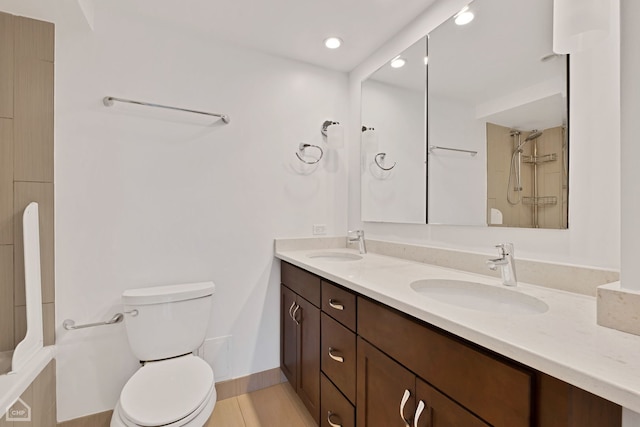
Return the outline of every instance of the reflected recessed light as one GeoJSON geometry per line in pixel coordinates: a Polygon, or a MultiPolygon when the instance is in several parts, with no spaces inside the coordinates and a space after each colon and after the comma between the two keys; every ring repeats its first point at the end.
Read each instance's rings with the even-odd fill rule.
{"type": "Polygon", "coordinates": [[[425,56],[424,59],[424,65],[427,65],[428,63],[428,56],[425,56]]]}
{"type": "Polygon", "coordinates": [[[399,68],[403,67],[406,63],[406,60],[403,58],[399,56],[398,56],[391,61],[390,64],[392,68],[399,68]]]}
{"type": "Polygon", "coordinates": [[[336,49],[340,47],[342,43],[341,39],[337,37],[330,37],[324,40],[324,42],[325,46],[330,49],[336,49]]]}
{"type": "Polygon", "coordinates": [[[459,13],[455,15],[455,19],[454,20],[457,25],[465,25],[471,22],[474,18],[474,14],[470,11],[468,6],[465,6],[459,13]]]}

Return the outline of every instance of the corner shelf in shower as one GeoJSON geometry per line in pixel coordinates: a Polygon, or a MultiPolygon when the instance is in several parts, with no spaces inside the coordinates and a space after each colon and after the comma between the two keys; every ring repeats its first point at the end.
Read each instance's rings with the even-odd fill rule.
{"type": "Polygon", "coordinates": [[[557,154],[555,153],[550,153],[552,154],[548,154],[539,156],[522,156],[522,162],[524,163],[537,164],[545,163],[558,160],[557,159],[557,154]]]}
{"type": "Polygon", "coordinates": [[[557,205],[557,196],[543,196],[541,197],[523,197],[521,202],[525,205],[534,205],[538,206],[551,205],[557,205]]]}

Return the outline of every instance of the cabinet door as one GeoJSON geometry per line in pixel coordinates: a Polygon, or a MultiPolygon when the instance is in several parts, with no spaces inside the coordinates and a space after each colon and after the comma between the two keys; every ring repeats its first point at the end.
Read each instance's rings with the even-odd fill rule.
{"type": "Polygon", "coordinates": [[[296,323],[290,314],[295,306],[296,300],[296,294],[285,286],[281,286],[281,313],[280,317],[281,325],[280,353],[281,369],[289,381],[292,387],[296,388],[297,380],[297,327],[296,323]]]}
{"type": "Polygon", "coordinates": [[[315,420],[319,425],[320,399],[320,310],[302,297],[298,296],[296,301],[299,308],[295,313],[295,318],[298,322],[298,360],[297,383],[296,389],[299,396],[315,420]]]}
{"type": "Polygon", "coordinates": [[[417,407],[415,417],[418,421],[413,424],[417,427],[491,427],[462,407],[442,394],[422,380],[418,378],[416,381],[416,391],[417,407]]]}
{"type": "Polygon", "coordinates": [[[409,371],[361,338],[358,338],[357,347],[357,427],[406,427],[407,423],[411,421],[415,410],[415,376],[409,371]],[[401,417],[401,409],[404,405],[403,415],[407,422],[401,417]]]}

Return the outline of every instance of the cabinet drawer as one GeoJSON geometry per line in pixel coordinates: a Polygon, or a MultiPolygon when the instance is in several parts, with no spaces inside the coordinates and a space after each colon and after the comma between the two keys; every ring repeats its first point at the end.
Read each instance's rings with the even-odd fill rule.
{"type": "Polygon", "coordinates": [[[324,374],[321,374],[321,404],[320,427],[333,427],[330,423],[344,427],[355,427],[355,408],[340,392],[337,387],[330,382],[324,374]]]}
{"type": "Polygon", "coordinates": [[[320,285],[321,281],[320,278],[300,268],[285,262],[281,262],[281,283],[285,285],[299,295],[317,307],[320,307],[321,298],[320,297],[320,285]]]}
{"type": "Polygon", "coordinates": [[[529,427],[531,423],[531,410],[533,373],[475,348],[435,329],[381,305],[359,297],[358,302],[358,334],[444,393],[495,427],[529,427]]]}
{"type": "Polygon", "coordinates": [[[354,332],[356,329],[356,295],[350,292],[325,281],[322,281],[322,310],[354,332]]]}
{"type": "Polygon", "coordinates": [[[352,403],[355,403],[356,395],[356,337],[354,333],[323,312],[321,315],[321,369],[352,403]]]}

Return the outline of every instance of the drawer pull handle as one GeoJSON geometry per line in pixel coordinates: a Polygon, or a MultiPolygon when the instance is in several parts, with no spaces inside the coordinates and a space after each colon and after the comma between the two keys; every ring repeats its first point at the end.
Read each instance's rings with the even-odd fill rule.
{"type": "Polygon", "coordinates": [[[328,411],[327,419],[328,423],[331,427],[342,427],[342,424],[337,424],[332,422],[331,419],[332,415],[335,415],[330,411],[328,411]]]}
{"type": "Polygon", "coordinates": [[[330,347],[329,348],[328,355],[334,360],[341,363],[344,363],[344,357],[340,356],[337,356],[332,353],[334,349],[330,347]]]}
{"type": "Polygon", "coordinates": [[[292,317],[294,321],[295,321],[297,325],[300,325],[300,323],[297,318],[296,314],[300,308],[300,306],[296,304],[294,311],[293,309],[292,317]]]}
{"type": "Polygon", "coordinates": [[[420,401],[417,407],[414,419],[414,427],[418,427],[419,420],[421,415],[425,408],[425,404],[423,400],[420,400],[420,401]]]}
{"type": "Polygon", "coordinates": [[[404,408],[407,402],[411,396],[411,392],[407,389],[406,389],[402,398],[400,406],[400,415],[406,427],[411,427],[409,422],[404,416],[404,408]]]}
{"type": "Polygon", "coordinates": [[[294,320],[295,320],[293,316],[292,311],[296,303],[294,302],[296,301],[293,301],[289,309],[289,314],[291,319],[294,320]]]}
{"type": "Polygon", "coordinates": [[[343,309],[344,311],[344,305],[332,299],[329,299],[329,306],[334,309],[342,311],[343,309]]]}

